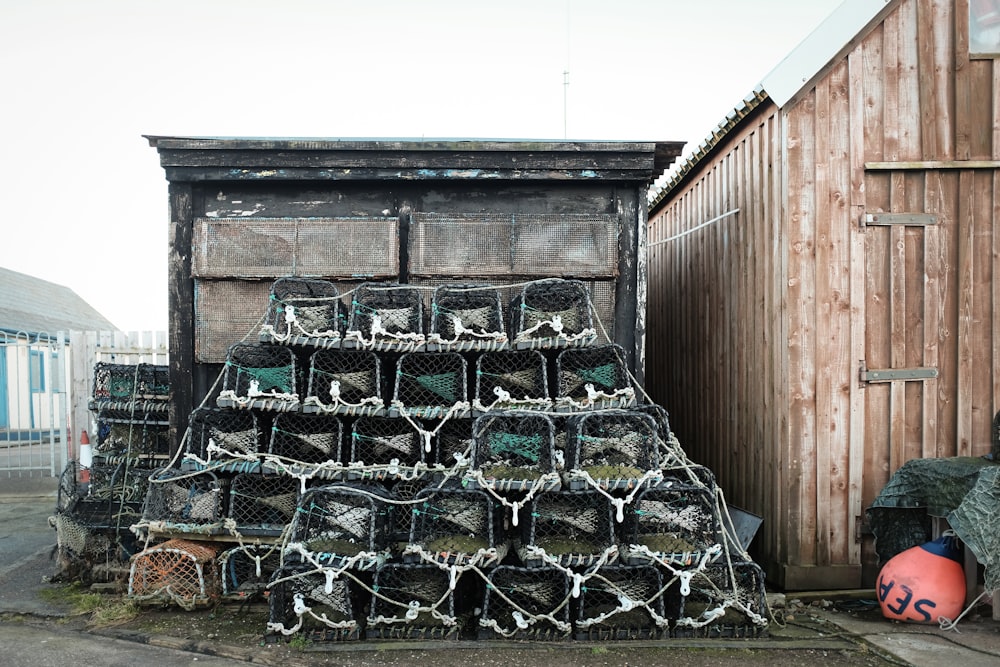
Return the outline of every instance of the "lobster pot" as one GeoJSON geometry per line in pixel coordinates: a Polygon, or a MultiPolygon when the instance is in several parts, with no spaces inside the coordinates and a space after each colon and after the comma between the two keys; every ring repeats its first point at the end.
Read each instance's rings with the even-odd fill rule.
{"type": "Polygon", "coordinates": [[[581,281],[552,278],[534,281],[525,285],[519,295],[515,296],[510,305],[511,333],[515,347],[525,347],[534,343],[543,346],[559,346],[573,343],[582,345],[591,343],[596,337],[593,322],[593,315],[587,286],[581,281]]]}
{"type": "Polygon", "coordinates": [[[444,415],[457,403],[468,401],[467,384],[467,367],[465,359],[457,352],[411,352],[401,356],[397,365],[394,399],[411,415],[431,417],[444,415]]]}
{"type": "Polygon", "coordinates": [[[450,572],[433,565],[387,563],[380,567],[375,573],[371,605],[366,628],[366,637],[372,639],[458,639],[462,628],[456,615],[455,599],[459,586],[451,587],[450,572]]]}
{"type": "Polygon", "coordinates": [[[554,472],[554,459],[553,454],[554,432],[553,422],[546,415],[527,412],[497,412],[480,416],[474,423],[474,441],[471,465],[473,474],[488,486],[504,490],[518,490],[530,488],[543,476],[554,472]]]}
{"type": "Polygon", "coordinates": [[[462,565],[487,561],[499,561],[507,553],[507,547],[502,508],[497,507],[492,496],[484,491],[455,487],[425,489],[417,495],[417,502],[412,508],[412,519],[411,544],[419,547],[425,557],[442,563],[462,565]]]}
{"type": "Polygon", "coordinates": [[[480,622],[479,639],[561,640],[570,637],[570,581],[565,571],[550,568],[524,568],[502,564],[490,572],[480,622]]]}
{"type": "Polygon", "coordinates": [[[101,454],[134,457],[153,454],[168,454],[170,444],[166,412],[159,414],[144,411],[139,413],[112,409],[99,409],[97,415],[97,431],[93,450],[95,454],[101,454]]]}
{"type": "Polygon", "coordinates": [[[293,413],[281,413],[275,417],[271,431],[269,453],[285,461],[312,464],[341,461],[342,423],[336,416],[293,413]]]}
{"type": "Polygon", "coordinates": [[[298,397],[297,366],[295,356],[291,348],[276,345],[237,343],[230,347],[227,356],[223,378],[223,394],[218,401],[219,407],[254,407],[266,409],[283,409],[285,403],[294,403],[297,407],[298,397]]]}
{"type": "Polygon", "coordinates": [[[94,366],[94,378],[91,398],[97,405],[104,404],[125,403],[139,400],[166,401],[169,396],[168,366],[145,364],[119,364],[99,362],[94,366]]]}
{"type": "Polygon", "coordinates": [[[460,474],[464,470],[459,470],[460,461],[465,461],[465,468],[472,453],[473,441],[473,421],[469,419],[449,419],[438,427],[434,437],[434,446],[432,450],[432,462],[460,474]]]}
{"type": "MultiPolygon", "coordinates": [[[[548,384],[545,359],[540,352],[531,350],[484,352],[476,361],[475,403],[481,410],[493,406],[498,409],[507,408],[531,408],[529,401],[548,401],[548,384]]],[[[543,403],[539,406],[544,409],[547,405],[543,403]]]]}
{"type": "Polygon", "coordinates": [[[91,472],[90,497],[105,499],[115,502],[115,512],[136,516],[134,520],[125,524],[130,525],[138,520],[149,485],[148,478],[151,472],[148,461],[141,459],[124,459],[113,465],[94,465],[91,472]]]}
{"type": "Polygon", "coordinates": [[[200,407],[192,412],[189,419],[189,430],[187,436],[186,453],[195,456],[204,461],[229,459],[233,457],[254,456],[260,451],[261,435],[256,415],[252,412],[200,407]]]}
{"type": "Polygon", "coordinates": [[[239,532],[245,535],[259,535],[276,536],[281,534],[288,523],[292,522],[299,496],[299,481],[290,476],[253,473],[242,473],[234,475],[230,487],[229,516],[235,523],[239,532]]]}
{"type": "Polygon", "coordinates": [[[231,548],[219,554],[218,561],[223,595],[249,596],[264,591],[271,578],[281,565],[281,549],[273,545],[249,544],[231,548]]]}
{"type": "Polygon", "coordinates": [[[626,546],[621,550],[630,564],[640,564],[654,559],[677,565],[686,565],[699,560],[706,551],[719,543],[720,535],[719,517],[714,494],[706,487],[666,477],[663,481],[640,492],[633,502],[625,507],[624,529],[626,546]]]}
{"type": "Polygon", "coordinates": [[[213,545],[181,539],[172,539],[146,549],[132,558],[128,587],[128,597],[137,600],[155,600],[165,603],[172,603],[187,609],[213,602],[221,593],[215,560],[219,549],[213,545]]]}
{"type": "Polygon", "coordinates": [[[324,572],[315,570],[311,565],[287,564],[275,571],[270,583],[268,630],[285,636],[297,635],[314,642],[352,641],[360,638],[359,620],[356,616],[355,585],[350,577],[328,578],[324,572]]]}
{"type": "Polygon", "coordinates": [[[311,356],[308,383],[306,409],[347,414],[366,414],[382,408],[384,402],[381,383],[381,365],[378,356],[370,351],[347,349],[323,349],[316,352],[311,356]]]}
{"type": "Polygon", "coordinates": [[[352,429],[352,439],[351,462],[364,463],[366,468],[374,466],[373,470],[365,473],[351,469],[350,473],[368,477],[383,478],[393,460],[398,460],[398,465],[413,466],[420,462],[424,453],[420,435],[405,419],[369,416],[357,418],[352,429]]]}
{"type": "Polygon", "coordinates": [[[634,409],[649,416],[655,422],[658,442],[658,456],[661,467],[669,467],[686,464],[687,460],[686,454],[682,449],[679,442],[673,436],[669,421],[668,412],[658,403],[636,405],[634,409]]]}
{"type": "Polygon", "coordinates": [[[85,577],[90,573],[81,571],[81,567],[87,570],[92,564],[117,560],[116,555],[117,551],[113,531],[115,525],[111,515],[113,509],[106,499],[80,498],[71,502],[65,510],[56,513],[54,523],[57,539],[57,548],[60,559],[61,569],[69,573],[78,572],[85,577]]]}
{"type": "Polygon", "coordinates": [[[578,408],[596,408],[629,407],[634,403],[634,393],[622,350],[618,345],[610,344],[601,346],[568,349],[560,352],[556,360],[557,374],[557,404],[567,407],[578,408]],[[589,389],[599,394],[599,398],[590,398],[589,389]]]}
{"type": "Polygon", "coordinates": [[[150,482],[143,509],[143,521],[161,522],[170,526],[198,526],[219,523],[225,515],[223,505],[225,495],[223,482],[210,472],[190,473],[175,469],[166,468],[155,472],[150,482]]]}
{"type": "MultiPolygon", "coordinates": [[[[299,544],[316,561],[325,565],[339,564],[362,553],[380,553],[388,550],[393,523],[393,516],[387,493],[379,487],[342,484],[333,484],[309,489],[303,494],[291,524],[289,542],[299,544]]],[[[372,565],[372,559],[366,559],[355,564],[357,570],[372,565]]],[[[286,556],[294,555],[295,550],[286,550],[286,556]]]]}
{"type": "MultiPolygon", "coordinates": [[[[591,641],[642,639],[661,639],[669,636],[668,616],[664,610],[667,606],[665,598],[669,591],[665,590],[660,572],[652,566],[616,566],[602,568],[585,582],[581,588],[575,621],[574,638],[578,640],[591,641]]],[[[679,598],[675,598],[673,608],[675,619],[678,608],[679,598]]]]}
{"type": "Polygon", "coordinates": [[[585,488],[588,484],[582,479],[572,477],[575,471],[584,472],[600,486],[605,489],[634,488],[645,473],[659,468],[657,428],[651,416],[637,412],[612,410],[586,413],[573,421],[573,433],[566,463],[571,472],[566,476],[571,483],[571,488],[585,488]]]}
{"type": "Polygon", "coordinates": [[[616,557],[607,555],[615,543],[613,524],[614,519],[612,505],[608,497],[593,490],[579,491],[560,490],[541,493],[533,498],[530,505],[530,516],[520,523],[523,533],[519,554],[523,563],[529,567],[544,567],[550,565],[549,557],[561,566],[586,568],[614,561],[616,557]]]}
{"type": "Polygon", "coordinates": [[[423,301],[418,290],[411,287],[390,284],[362,283],[354,293],[348,318],[347,331],[361,337],[364,342],[404,342],[409,335],[423,337],[423,301]],[[373,335],[373,326],[378,321],[380,330],[373,335]]]}
{"type": "Polygon", "coordinates": [[[411,538],[413,509],[418,503],[417,496],[433,483],[427,474],[405,479],[400,479],[391,484],[390,494],[393,502],[392,507],[392,525],[390,533],[390,543],[396,552],[403,553],[411,538]]]}
{"type": "Polygon", "coordinates": [[[721,561],[709,565],[703,570],[695,572],[690,582],[690,592],[683,597],[681,610],[674,629],[674,636],[680,638],[747,638],[764,636],[767,632],[765,575],[758,564],[748,561],[736,561],[730,566],[721,561]]]}
{"type": "Polygon", "coordinates": [[[286,277],[275,280],[271,287],[268,307],[265,317],[265,325],[269,326],[276,341],[295,342],[299,338],[333,338],[344,329],[344,320],[340,312],[339,291],[334,284],[326,280],[286,277]]]}
{"type": "Polygon", "coordinates": [[[434,289],[431,306],[430,332],[440,338],[437,344],[462,350],[492,349],[506,341],[504,321],[499,292],[496,288],[482,285],[443,285],[434,289]]]}

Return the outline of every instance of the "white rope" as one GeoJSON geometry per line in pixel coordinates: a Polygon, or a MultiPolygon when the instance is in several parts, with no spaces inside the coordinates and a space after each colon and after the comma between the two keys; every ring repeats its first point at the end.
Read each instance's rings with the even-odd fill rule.
{"type": "Polygon", "coordinates": [[[650,248],[676,240],[717,222],[728,217],[740,212],[738,208],[726,212],[720,215],[706,221],[690,229],[665,239],[648,244],[646,248],[650,248]]]}

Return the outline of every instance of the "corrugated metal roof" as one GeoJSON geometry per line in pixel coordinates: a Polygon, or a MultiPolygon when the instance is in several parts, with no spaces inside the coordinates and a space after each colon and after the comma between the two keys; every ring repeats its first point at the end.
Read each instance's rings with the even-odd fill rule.
{"type": "Polygon", "coordinates": [[[683,161],[664,186],[650,194],[649,209],[654,210],[670,193],[715,147],[765,100],[772,100],[780,109],[814,81],[818,75],[862,33],[882,17],[897,0],[846,0],[777,65],[742,103],[730,112],[705,141],[683,161]]]}
{"type": "Polygon", "coordinates": [[[22,273],[0,268],[0,329],[9,331],[33,334],[54,334],[59,331],[80,330],[117,330],[116,326],[69,288],[22,273]]]}

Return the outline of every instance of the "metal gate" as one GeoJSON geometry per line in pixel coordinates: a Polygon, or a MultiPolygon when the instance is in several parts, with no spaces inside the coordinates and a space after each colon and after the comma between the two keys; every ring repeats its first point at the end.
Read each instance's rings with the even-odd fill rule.
{"type": "Polygon", "coordinates": [[[69,457],[67,434],[67,404],[68,347],[63,333],[54,337],[42,334],[0,332],[0,480],[18,477],[57,477],[65,467],[69,457]]]}

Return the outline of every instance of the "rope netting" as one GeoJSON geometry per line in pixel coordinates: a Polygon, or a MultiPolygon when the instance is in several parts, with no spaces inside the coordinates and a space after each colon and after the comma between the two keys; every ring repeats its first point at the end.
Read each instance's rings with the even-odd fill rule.
{"type": "Polygon", "coordinates": [[[172,603],[187,609],[211,602],[221,594],[216,559],[219,549],[213,545],[181,539],[173,539],[146,549],[133,557],[129,576],[128,597],[138,601],[154,600],[172,603]]]}

